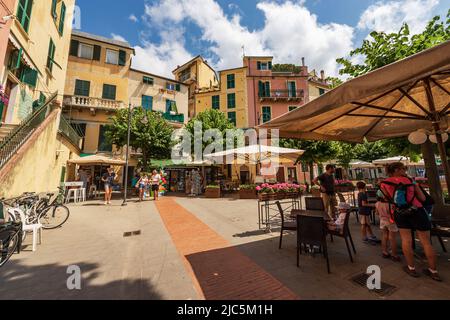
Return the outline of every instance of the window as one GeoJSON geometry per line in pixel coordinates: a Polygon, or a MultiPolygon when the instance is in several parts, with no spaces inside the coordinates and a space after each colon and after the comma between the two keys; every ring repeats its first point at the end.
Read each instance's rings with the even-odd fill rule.
{"type": "Polygon", "coordinates": [[[297,176],[297,171],[295,167],[291,167],[289,168],[288,169],[288,181],[292,182],[296,182],[298,181],[297,176]]]}
{"type": "Polygon", "coordinates": [[[79,43],[78,52],[78,57],[88,59],[93,60],[94,54],[94,47],[95,46],[82,43],[79,43]]]}
{"type": "Polygon", "coordinates": [[[169,112],[178,113],[177,106],[176,107],[176,102],[172,100],[168,99],[166,99],[166,113],[171,113],[169,112]]]}
{"type": "Polygon", "coordinates": [[[17,19],[18,21],[26,32],[28,32],[30,23],[31,15],[33,0],[19,0],[18,6],[17,19]]]}
{"type": "Polygon", "coordinates": [[[259,81],[259,96],[262,97],[269,97],[271,96],[270,83],[269,81],[263,82],[264,81],[259,81]]]}
{"type": "Polygon", "coordinates": [[[220,96],[218,95],[214,96],[212,96],[212,109],[219,110],[220,108],[220,96]]]}
{"type": "Polygon", "coordinates": [[[104,84],[103,87],[103,91],[102,98],[104,99],[115,100],[116,98],[116,86],[114,85],[104,84]]]}
{"type": "Polygon", "coordinates": [[[319,95],[324,95],[326,92],[326,90],[322,88],[319,88],[319,95]]]}
{"type": "Polygon", "coordinates": [[[290,112],[297,109],[299,107],[297,106],[290,106],[288,107],[289,111],[290,112]]]}
{"type": "Polygon", "coordinates": [[[235,87],[235,76],[234,74],[230,74],[228,75],[227,76],[227,89],[234,89],[235,87]]]}
{"type": "Polygon", "coordinates": [[[166,89],[171,91],[175,91],[175,84],[171,83],[167,83],[166,85],[166,89]]]}
{"type": "Polygon", "coordinates": [[[143,83],[149,85],[153,86],[154,84],[154,79],[150,77],[146,76],[144,76],[143,79],[143,83]]]}
{"type": "Polygon", "coordinates": [[[119,58],[118,65],[123,66],[125,66],[126,65],[127,55],[126,51],[120,50],[119,51],[119,58]]]}
{"type": "Polygon", "coordinates": [[[190,68],[187,69],[181,72],[179,77],[179,81],[184,82],[191,78],[190,68]]]}
{"type": "Polygon", "coordinates": [[[263,123],[269,122],[271,120],[272,116],[271,111],[271,107],[269,106],[263,106],[262,109],[262,119],[263,123]]]}
{"type": "Polygon", "coordinates": [[[66,11],[66,7],[64,2],[62,2],[61,7],[60,15],[60,19],[58,29],[60,35],[62,35],[64,30],[65,17],[66,11]]]}
{"type": "Polygon", "coordinates": [[[52,72],[53,68],[55,52],[56,48],[54,43],[51,38],[50,40],[48,54],[47,61],[47,65],[46,65],[49,71],[52,72]]]}
{"type": "Polygon", "coordinates": [[[99,135],[98,146],[98,151],[101,152],[111,152],[112,150],[112,144],[107,141],[105,133],[106,133],[106,125],[100,125],[99,135]]]}
{"type": "Polygon", "coordinates": [[[227,107],[230,108],[235,108],[236,106],[236,100],[235,95],[233,92],[232,94],[228,94],[227,97],[227,107]]]}
{"type": "Polygon", "coordinates": [[[272,63],[271,61],[265,62],[258,61],[257,64],[257,70],[267,71],[268,70],[272,70],[272,63]]]}
{"type": "Polygon", "coordinates": [[[51,13],[52,16],[55,21],[57,18],[57,0],[52,0],[51,13]]]}
{"type": "Polygon", "coordinates": [[[153,97],[151,96],[142,95],[142,106],[145,110],[150,111],[152,110],[153,106],[153,97]]]}
{"type": "Polygon", "coordinates": [[[77,78],[75,85],[75,93],[73,93],[77,96],[83,96],[88,97],[90,94],[90,83],[89,81],[79,80],[77,78]]]}
{"type": "Polygon", "coordinates": [[[107,64],[111,64],[118,65],[119,61],[119,52],[114,50],[106,49],[106,62],[107,64]]]}
{"type": "Polygon", "coordinates": [[[232,123],[233,123],[234,126],[236,126],[236,112],[228,112],[228,120],[232,123]]]}
{"type": "Polygon", "coordinates": [[[288,87],[289,97],[295,97],[297,96],[296,83],[295,81],[289,81],[288,83],[288,87]]]}

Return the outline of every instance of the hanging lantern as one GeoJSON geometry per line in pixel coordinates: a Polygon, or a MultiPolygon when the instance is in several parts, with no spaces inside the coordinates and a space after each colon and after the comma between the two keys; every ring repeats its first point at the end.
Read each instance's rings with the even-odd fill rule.
{"type": "Polygon", "coordinates": [[[425,143],[427,140],[427,134],[421,131],[414,131],[416,132],[412,132],[408,137],[408,139],[411,144],[418,145],[425,143]]]}
{"type": "MultiPolygon", "coordinates": [[[[440,136],[442,136],[443,143],[446,143],[448,141],[449,137],[450,136],[446,133],[444,133],[440,136]]],[[[437,144],[437,140],[436,135],[430,135],[429,138],[431,142],[437,144]]]]}

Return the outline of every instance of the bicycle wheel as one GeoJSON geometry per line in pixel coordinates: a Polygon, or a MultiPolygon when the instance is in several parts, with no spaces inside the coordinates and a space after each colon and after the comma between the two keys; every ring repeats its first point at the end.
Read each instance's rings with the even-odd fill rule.
{"type": "Polygon", "coordinates": [[[70,211],[66,206],[62,205],[54,205],[56,206],[51,206],[45,209],[39,216],[39,221],[42,225],[44,230],[49,230],[58,228],[62,226],[68,219],[70,215],[70,211]]]}
{"type": "MultiPolygon", "coordinates": [[[[11,234],[9,235],[4,239],[0,239],[0,267],[1,267],[6,264],[6,263],[10,258],[13,254],[14,252],[19,251],[18,247],[21,243],[20,238],[20,232],[14,231],[16,230],[12,230],[7,232],[11,234]]],[[[2,237],[3,238],[4,234],[2,237]]]]}

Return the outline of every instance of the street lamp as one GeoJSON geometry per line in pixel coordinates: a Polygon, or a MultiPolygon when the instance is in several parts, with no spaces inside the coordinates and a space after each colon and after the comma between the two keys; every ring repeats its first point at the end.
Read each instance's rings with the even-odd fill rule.
{"type": "MultiPolygon", "coordinates": [[[[131,117],[132,119],[131,110],[131,102],[128,107],[128,114],[127,135],[127,143],[126,156],[125,177],[125,184],[124,197],[123,201],[122,206],[127,206],[127,201],[128,185],[128,181],[129,161],[130,139],[131,135],[131,117]]],[[[149,122],[146,114],[142,120],[141,123],[145,125],[149,122]]]]}

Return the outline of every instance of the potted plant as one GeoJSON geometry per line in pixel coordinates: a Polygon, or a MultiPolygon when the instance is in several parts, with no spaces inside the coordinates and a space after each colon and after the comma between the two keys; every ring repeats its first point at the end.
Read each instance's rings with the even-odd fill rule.
{"type": "Polygon", "coordinates": [[[256,187],[256,190],[258,194],[258,199],[261,201],[267,201],[274,200],[276,191],[272,185],[265,183],[267,184],[263,184],[260,186],[256,187]]]}
{"type": "Polygon", "coordinates": [[[354,186],[351,180],[336,180],[335,185],[336,192],[350,192],[354,191],[354,186]]]}
{"type": "Polygon", "coordinates": [[[315,197],[320,197],[321,195],[321,191],[319,186],[315,185],[313,185],[312,187],[311,185],[310,191],[311,195],[315,197]]]}
{"type": "Polygon", "coordinates": [[[209,185],[206,187],[205,196],[207,198],[220,198],[221,196],[221,192],[220,185],[209,185]]]}
{"type": "Polygon", "coordinates": [[[240,185],[239,192],[239,198],[242,199],[257,199],[258,197],[256,189],[257,188],[256,185],[252,184],[248,185],[240,185]]]}

